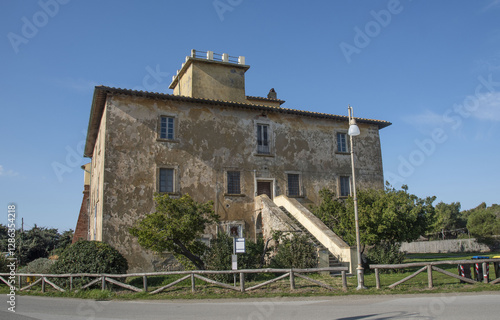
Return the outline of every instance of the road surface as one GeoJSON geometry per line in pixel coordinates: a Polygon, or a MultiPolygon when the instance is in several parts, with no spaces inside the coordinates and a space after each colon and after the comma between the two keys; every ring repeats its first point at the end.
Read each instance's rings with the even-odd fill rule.
{"type": "Polygon", "coordinates": [[[16,313],[7,311],[8,305],[4,301],[4,307],[0,312],[0,319],[19,320],[41,319],[46,320],[92,320],[137,319],[145,320],[154,319],[216,319],[249,320],[279,319],[346,320],[435,319],[472,320],[500,318],[500,292],[483,293],[474,294],[433,294],[411,295],[363,296],[324,297],[306,298],[286,298],[226,300],[154,301],[101,301],[74,299],[25,296],[16,296],[16,313]]]}

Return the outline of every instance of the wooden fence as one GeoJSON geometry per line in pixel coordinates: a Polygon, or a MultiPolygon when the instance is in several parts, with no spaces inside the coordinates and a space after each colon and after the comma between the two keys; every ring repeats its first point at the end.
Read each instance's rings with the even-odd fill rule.
{"type": "MultiPolygon", "coordinates": [[[[457,260],[437,261],[387,265],[378,264],[370,265],[370,269],[375,269],[376,288],[380,290],[380,269],[402,269],[420,267],[420,269],[411,275],[388,286],[391,289],[413,278],[422,272],[427,271],[428,285],[429,288],[433,288],[433,283],[432,272],[436,271],[446,275],[460,280],[467,283],[474,284],[480,282],[473,279],[461,276],[462,275],[455,274],[437,267],[437,265],[457,265],[457,274],[459,265],[468,265],[475,269],[476,264],[480,265],[482,271],[489,269],[489,263],[493,263],[496,279],[490,282],[488,273],[486,272],[482,272],[483,276],[483,282],[494,284],[500,283],[500,279],[498,269],[498,264],[500,263],[500,259],[480,259],[476,260],[457,260]]],[[[492,269],[489,273],[493,274],[492,269]]]]}
{"type": "MultiPolygon", "coordinates": [[[[342,289],[347,291],[347,281],[346,274],[348,267],[331,267],[327,268],[297,269],[253,269],[222,271],[205,270],[161,272],[147,273],[119,274],[92,274],[88,273],[68,274],[37,274],[19,273],[14,275],[18,278],[16,290],[23,291],[31,288],[40,283],[42,292],[46,292],[45,288],[47,284],[59,291],[65,292],[66,290],[57,285],[48,278],[65,278],[69,279],[69,290],[74,291],[74,286],[75,278],[96,278],[78,289],[82,290],[100,283],[101,290],[105,290],[107,282],[132,291],[139,292],[148,292],[148,283],[147,278],[153,276],[183,275],[182,277],[149,293],[154,294],[161,292],[183,281],[190,279],[192,292],[195,292],[195,279],[199,279],[208,283],[229,289],[242,292],[251,291],[288,277],[290,284],[290,289],[295,290],[295,277],[304,279],[312,283],[330,290],[337,290],[334,287],[304,275],[304,273],[333,272],[341,272],[342,282],[342,289]],[[266,273],[283,274],[273,279],[260,283],[250,287],[245,287],[245,274],[255,274],[258,273],[266,273]],[[239,275],[239,286],[235,285],[231,285],[213,280],[206,277],[205,275],[230,274],[239,275]],[[140,288],[122,282],[116,279],[125,279],[129,277],[142,277],[143,286],[140,288]],[[34,277],[39,279],[26,286],[21,287],[23,277],[34,277]]],[[[0,281],[8,285],[10,285],[6,278],[11,275],[8,273],[0,273],[0,281]]]]}

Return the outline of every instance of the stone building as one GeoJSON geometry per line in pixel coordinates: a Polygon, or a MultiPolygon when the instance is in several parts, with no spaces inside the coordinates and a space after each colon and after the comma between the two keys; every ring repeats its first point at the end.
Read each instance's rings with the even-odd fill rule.
{"type": "MultiPolygon", "coordinates": [[[[263,223],[262,206],[256,203],[257,196],[265,194],[272,200],[280,196],[305,205],[317,204],[319,191],[327,186],[342,197],[349,195],[351,170],[347,131],[348,121],[346,116],[328,114],[285,108],[273,88],[266,97],[247,96],[245,90],[245,73],[250,68],[242,57],[215,54],[209,51],[201,53],[193,50],[175,76],[169,88],[173,90],[173,94],[155,93],[99,86],[95,87],[84,155],[91,158],[88,232],[90,240],[106,241],[121,251],[128,260],[131,271],[148,271],[161,269],[164,262],[161,258],[141,248],[128,230],[137,220],[154,211],[153,195],[157,192],[167,193],[174,198],[187,193],[198,201],[214,200],[214,209],[221,219],[220,228],[236,236],[251,238],[268,233],[272,227],[263,223]]],[[[382,188],[384,184],[379,130],[391,124],[385,121],[356,118],[361,134],[355,140],[357,183],[361,188],[382,188]]],[[[337,109],[342,113],[348,109],[344,106],[337,109]]]]}

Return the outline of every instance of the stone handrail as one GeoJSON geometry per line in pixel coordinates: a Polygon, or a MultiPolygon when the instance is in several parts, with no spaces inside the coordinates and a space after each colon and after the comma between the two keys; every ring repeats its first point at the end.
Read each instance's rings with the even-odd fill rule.
{"type": "Polygon", "coordinates": [[[342,263],[349,267],[349,271],[353,273],[357,266],[356,249],[352,248],[339,237],[318,218],[300,203],[295,199],[286,197],[285,195],[280,195],[282,196],[275,197],[273,201],[278,206],[282,206],[325,247],[342,263]]]}

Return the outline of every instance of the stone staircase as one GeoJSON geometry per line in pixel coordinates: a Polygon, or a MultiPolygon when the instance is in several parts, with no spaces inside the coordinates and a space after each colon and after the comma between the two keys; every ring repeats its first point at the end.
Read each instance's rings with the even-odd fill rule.
{"type": "MultiPolygon", "coordinates": [[[[293,221],[295,222],[295,223],[304,235],[306,235],[309,239],[319,251],[327,252],[328,254],[328,261],[329,267],[341,267],[343,266],[333,254],[325,247],[306,229],[294,216],[290,214],[287,209],[282,206],[278,207],[293,221]]],[[[329,274],[334,275],[340,275],[340,272],[332,272],[329,274]]]]}

